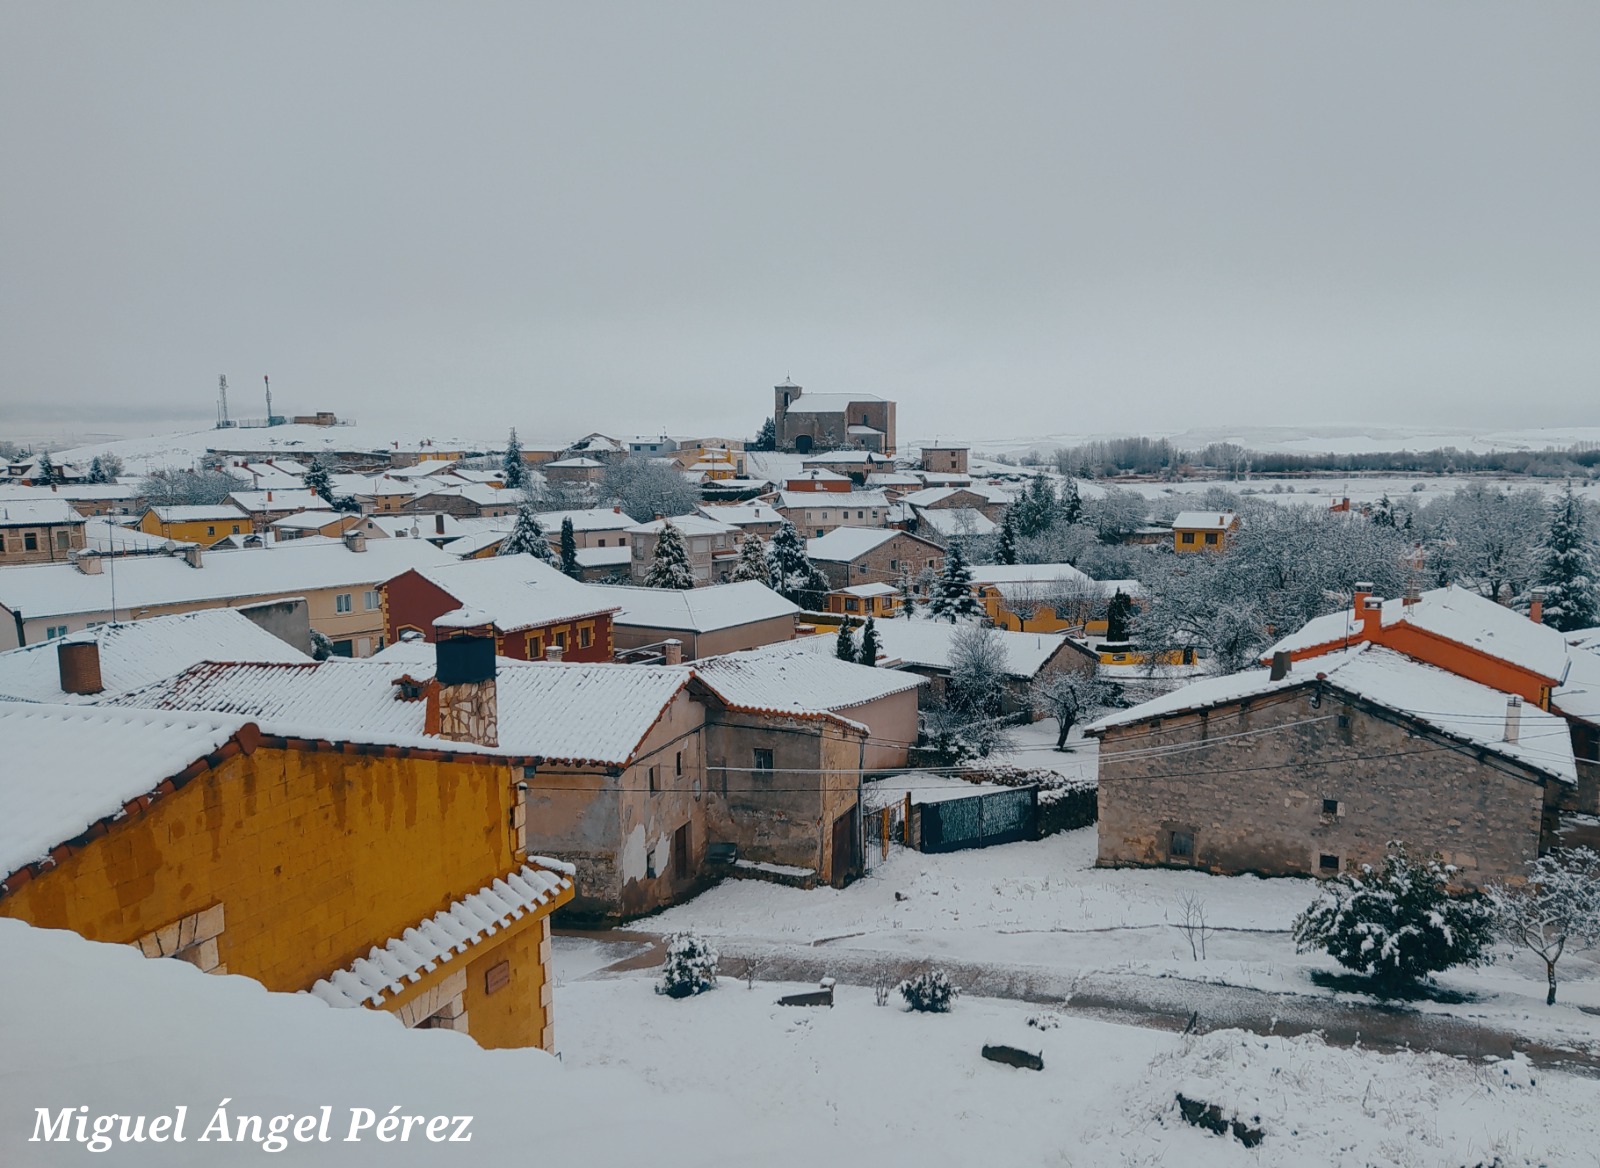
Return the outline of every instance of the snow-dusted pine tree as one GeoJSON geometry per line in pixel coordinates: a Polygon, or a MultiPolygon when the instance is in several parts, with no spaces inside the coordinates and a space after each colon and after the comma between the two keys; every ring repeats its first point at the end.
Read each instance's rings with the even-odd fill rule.
{"type": "Polygon", "coordinates": [[[577,556],[577,548],[574,527],[570,516],[563,517],[560,534],[560,570],[566,575],[574,579],[581,579],[581,570],[577,556]]]}
{"type": "Polygon", "coordinates": [[[835,648],[835,656],[840,660],[852,663],[857,661],[858,655],[849,620],[842,620],[836,637],[835,648]]]}
{"type": "Polygon", "coordinates": [[[59,482],[59,473],[47,450],[39,456],[32,478],[35,485],[50,485],[59,482]]]}
{"type": "Polygon", "coordinates": [[[755,581],[769,585],[770,575],[766,546],[757,533],[751,531],[746,533],[741,541],[739,557],[729,576],[732,582],[755,581]]]}
{"type": "Polygon", "coordinates": [[[645,587],[680,590],[692,589],[695,583],[686,545],[680,530],[669,522],[664,522],[656,543],[654,558],[644,580],[645,587]]]}
{"type": "Polygon", "coordinates": [[[877,659],[881,652],[881,645],[873,617],[869,616],[863,629],[860,645],[857,656],[858,664],[875,668],[877,659]]]}
{"type": "Polygon", "coordinates": [[[1082,518],[1082,500],[1076,480],[1069,476],[1065,480],[1060,492],[1057,510],[1057,522],[1063,525],[1077,524],[1082,518]]]}
{"type": "Polygon", "coordinates": [[[526,467],[515,427],[510,430],[502,464],[502,482],[505,489],[520,490],[527,486],[528,478],[526,467]]]}
{"type": "Polygon", "coordinates": [[[327,463],[319,456],[314,458],[306,472],[303,480],[306,488],[331,505],[333,504],[331,477],[327,463]]]}
{"type": "Polygon", "coordinates": [[[111,477],[102,464],[101,458],[97,455],[92,459],[87,478],[88,482],[92,484],[104,484],[111,482],[111,477]]]}
{"type": "Polygon", "coordinates": [[[1381,870],[1364,864],[1359,872],[1342,874],[1322,883],[1319,898],[1294,921],[1293,934],[1299,952],[1320,948],[1346,967],[1369,976],[1379,994],[1403,994],[1433,973],[1461,965],[1477,966],[1490,959],[1496,919],[1492,905],[1484,899],[1452,896],[1448,887],[1453,870],[1434,860],[1420,865],[1410,859],[1400,845],[1392,844],[1381,870]]]}
{"type": "Polygon", "coordinates": [[[1541,560],[1537,581],[1545,590],[1543,622],[1563,632],[1590,627],[1600,622],[1600,604],[1597,600],[1597,575],[1595,547],[1587,527],[1584,501],[1573,493],[1570,482],[1551,506],[1550,524],[1541,551],[1541,560]]]}
{"type": "Polygon", "coordinates": [[[802,540],[792,524],[785,521],[774,535],[768,549],[768,559],[770,574],[770,586],[792,602],[807,610],[816,610],[821,608],[828,590],[828,581],[807,557],[802,540]]]}
{"type": "Polygon", "coordinates": [[[1558,849],[1528,863],[1529,875],[1524,886],[1491,888],[1490,895],[1496,908],[1500,933],[1510,943],[1530,951],[1547,965],[1547,1006],[1556,1003],[1556,964],[1567,948],[1576,951],[1600,946],[1600,855],[1588,848],[1558,849]]]}
{"type": "Polygon", "coordinates": [[[673,998],[693,996],[717,988],[718,955],[706,939],[693,932],[671,934],[667,939],[667,953],[655,992],[673,998]]]}
{"type": "Polygon", "coordinates": [[[931,616],[952,621],[983,616],[984,609],[972,591],[972,574],[965,555],[959,543],[952,543],[946,554],[944,568],[937,581],[928,604],[928,611],[931,616]]]}
{"type": "Polygon", "coordinates": [[[1014,565],[1017,561],[1015,508],[1008,508],[1004,514],[995,549],[995,563],[1003,565],[1014,565]]]}
{"type": "Polygon", "coordinates": [[[526,500],[519,506],[512,531],[501,542],[497,554],[501,556],[528,554],[547,563],[554,563],[554,556],[550,548],[546,534],[538,520],[533,504],[526,500]]]}

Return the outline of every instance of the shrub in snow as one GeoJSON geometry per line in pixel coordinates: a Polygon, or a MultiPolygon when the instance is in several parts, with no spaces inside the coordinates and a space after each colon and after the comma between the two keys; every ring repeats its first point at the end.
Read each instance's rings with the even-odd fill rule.
{"type": "Polygon", "coordinates": [[[1365,864],[1359,873],[1344,874],[1323,883],[1318,899],[1297,918],[1292,929],[1298,952],[1321,948],[1343,966],[1369,976],[1380,995],[1412,987],[1433,973],[1459,965],[1481,965],[1492,959],[1489,951],[1494,935],[1495,916],[1492,905],[1482,898],[1452,897],[1447,886],[1454,869],[1432,860],[1422,865],[1411,861],[1401,846],[1392,844],[1381,870],[1365,864]]]}
{"type": "Polygon", "coordinates": [[[705,939],[692,932],[671,934],[668,939],[667,952],[657,992],[673,998],[682,998],[699,994],[715,988],[717,984],[718,955],[705,939]]]}
{"type": "Polygon", "coordinates": [[[1600,946],[1600,855],[1588,848],[1559,849],[1528,863],[1528,882],[1519,888],[1496,887],[1490,891],[1501,936],[1511,944],[1527,949],[1545,962],[1548,982],[1547,1005],[1553,1005],[1556,997],[1556,964],[1567,949],[1581,950],[1600,946]]]}
{"type": "Polygon", "coordinates": [[[912,1010],[919,1012],[949,1012],[959,991],[943,971],[935,970],[922,973],[913,978],[902,981],[897,989],[912,1010]]]}

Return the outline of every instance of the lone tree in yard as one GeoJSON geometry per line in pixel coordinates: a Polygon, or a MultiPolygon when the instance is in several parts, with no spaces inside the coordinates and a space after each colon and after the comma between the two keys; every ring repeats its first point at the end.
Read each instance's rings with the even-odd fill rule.
{"type": "Polygon", "coordinates": [[[842,620],[836,637],[835,656],[840,660],[852,663],[856,662],[858,658],[856,647],[848,620],[842,620]]]}
{"type": "Polygon", "coordinates": [[[1595,551],[1587,527],[1584,501],[1575,495],[1569,482],[1564,493],[1552,503],[1550,525],[1541,551],[1542,555],[1537,580],[1545,589],[1543,622],[1563,632],[1590,627],[1600,622],[1600,603],[1597,599],[1597,575],[1595,551]]]}
{"type": "Polygon", "coordinates": [[[807,557],[804,545],[792,523],[785,521],[774,535],[768,550],[768,561],[771,587],[792,602],[807,610],[816,610],[821,607],[828,589],[828,581],[807,557]]]}
{"type": "Polygon", "coordinates": [[[949,760],[984,757],[1009,747],[1012,740],[1003,715],[1003,699],[1007,667],[1006,650],[993,629],[971,622],[954,631],[950,652],[951,673],[943,695],[934,700],[924,714],[929,744],[936,753],[949,760]]]}
{"type": "Polygon", "coordinates": [[[716,988],[719,956],[704,938],[692,932],[669,935],[666,956],[662,970],[661,979],[656,988],[656,993],[675,998],[693,996],[716,988]]]}
{"type": "Polygon", "coordinates": [[[1113,688],[1093,672],[1078,672],[1066,671],[1046,674],[1032,685],[1031,694],[1035,707],[1046,711],[1058,721],[1057,751],[1063,749],[1072,728],[1107,705],[1113,688]]]}
{"type": "Polygon", "coordinates": [[[1452,870],[1433,859],[1422,865],[1411,860],[1399,844],[1392,844],[1381,870],[1364,864],[1359,873],[1337,875],[1323,884],[1317,900],[1296,918],[1292,929],[1298,952],[1321,948],[1345,967],[1368,976],[1379,996],[1400,996],[1434,973],[1460,965],[1478,966],[1492,959],[1490,948],[1496,931],[1494,906],[1482,898],[1452,897],[1447,886],[1452,870]]]}
{"type": "Polygon", "coordinates": [[[869,616],[864,626],[857,658],[859,664],[875,668],[877,659],[881,652],[881,647],[873,616],[869,616]]]}
{"type": "Polygon", "coordinates": [[[525,500],[519,506],[512,531],[501,542],[497,554],[501,556],[528,554],[547,563],[553,563],[554,559],[545,533],[536,516],[533,504],[525,500]]]}
{"type": "Polygon", "coordinates": [[[560,533],[560,570],[572,579],[581,579],[581,569],[577,555],[577,547],[574,528],[571,517],[563,517],[560,533]]]}
{"type": "Polygon", "coordinates": [[[1489,891],[1497,913],[1500,935],[1509,943],[1528,950],[1545,962],[1548,983],[1547,1006],[1556,1003],[1556,964],[1567,949],[1582,950],[1600,945],[1600,855],[1588,848],[1559,849],[1528,863],[1529,878],[1523,887],[1496,886],[1489,891]]]}
{"type": "Polygon", "coordinates": [[[303,478],[304,486],[331,506],[333,502],[331,476],[327,463],[319,457],[313,459],[303,478]]]}
{"type": "Polygon", "coordinates": [[[1006,508],[995,548],[995,563],[1002,565],[1013,565],[1017,563],[1015,506],[1006,508]]]}
{"type": "Polygon", "coordinates": [[[770,574],[766,546],[757,533],[752,531],[746,533],[741,541],[739,558],[730,574],[730,582],[756,581],[765,584],[770,584],[770,574]]]}
{"type": "Polygon", "coordinates": [[[516,430],[512,428],[509,433],[507,444],[502,463],[502,482],[505,489],[520,490],[527,486],[528,476],[516,430]]]}
{"type": "Polygon", "coordinates": [[[972,592],[972,574],[966,557],[959,542],[953,542],[947,552],[943,572],[939,577],[928,605],[929,614],[933,617],[947,619],[953,622],[965,618],[981,617],[984,613],[983,607],[972,592]]]}
{"type": "Polygon", "coordinates": [[[653,560],[644,580],[645,587],[665,589],[687,590],[694,588],[694,576],[683,537],[679,529],[669,522],[664,522],[657,541],[653,560]]]}

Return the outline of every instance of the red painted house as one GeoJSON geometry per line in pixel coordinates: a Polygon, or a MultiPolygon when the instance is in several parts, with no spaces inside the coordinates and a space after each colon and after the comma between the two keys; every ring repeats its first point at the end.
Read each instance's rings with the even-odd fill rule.
{"type": "Polygon", "coordinates": [[[493,626],[498,656],[536,661],[559,649],[560,660],[580,662],[609,662],[613,655],[613,617],[619,608],[604,589],[580,583],[529,555],[514,555],[410,570],[381,584],[387,637],[391,644],[410,632],[432,643],[435,621],[446,613],[467,607],[480,611],[493,626]]]}

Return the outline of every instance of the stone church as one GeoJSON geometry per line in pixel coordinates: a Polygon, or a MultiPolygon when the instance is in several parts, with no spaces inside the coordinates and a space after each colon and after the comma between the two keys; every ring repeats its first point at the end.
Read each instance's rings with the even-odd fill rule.
{"type": "Polygon", "coordinates": [[[896,446],[896,403],[870,394],[805,394],[800,386],[786,382],[774,388],[774,423],[777,449],[805,454],[843,448],[858,448],[889,456],[895,455],[896,446]]]}

